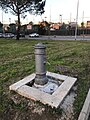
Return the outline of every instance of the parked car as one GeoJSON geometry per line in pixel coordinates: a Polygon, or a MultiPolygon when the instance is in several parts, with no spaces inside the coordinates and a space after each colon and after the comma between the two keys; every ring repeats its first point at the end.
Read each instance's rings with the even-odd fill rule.
{"type": "Polygon", "coordinates": [[[0,33],[0,38],[3,38],[3,33],[0,33]]]}
{"type": "Polygon", "coordinates": [[[9,36],[12,38],[16,36],[12,33],[9,33],[9,36]]]}
{"type": "Polygon", "coordinates": [[[29,37],[39,37],[39,34],[35,33],[31,33],[33,34],[29,34],[29,37]]]}
{"type": "Polygon", "coordinates": [[[21,37],[25,37],[25,34],[21,34],[21,32],[19,36],[21,37]]]}
{"type": "Polygon", "coordinates": [[[0,38],[13,38],[15,35],[11,33],[0,33],[0,38]]]}
{"type": "Polygon", "coordinates": [[[13,38],[14,36],[14,34],[10,33],[3,33],[3,38],[13,38]]]}

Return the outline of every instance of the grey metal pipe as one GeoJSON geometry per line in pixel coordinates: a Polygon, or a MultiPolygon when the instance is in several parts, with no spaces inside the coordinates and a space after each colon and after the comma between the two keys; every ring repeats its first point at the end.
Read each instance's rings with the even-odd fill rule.
{"type": "Polygon", "coordinates": [[[48,81],[47,77],[46,76],[46,51],[45,53],[46,46],[41,43],[37,43],[39,44],[35,45],[35,65],[36,71],[35,84],[39,85],[43,85],[47,83],[48,81]]]}

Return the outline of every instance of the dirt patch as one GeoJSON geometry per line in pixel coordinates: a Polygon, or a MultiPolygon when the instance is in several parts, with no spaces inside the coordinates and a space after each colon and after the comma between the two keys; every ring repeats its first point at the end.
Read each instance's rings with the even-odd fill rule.
{"type": "Polygon", "coordinates": [[[38,102],[33,101],[25,98],[17,94],[11,94],[10,98],[11,100],[11,106],[9,102],[9,105],[10,106],[7,111],[6,109],[0,116],[0,120],[58,120],[56,119],[60,118],[60,114],[59,116],[56,112],[55,114],[55,110],[53,110],[49,107],[46,105],[46,106],[38,102]]]}
{"type": "Polygon", "coordinates": [[[68,66],[62,65],[56,65],[55,67],[55,71],[59,72],[60,74],[67,75],[68,77],[68,75],[73,77],[77,77],[78,75],[78,71],[75,70],[77,69],[72,69],[68,66]]]}
{"type": "Polygon", "coordinates": [[[63,109],[61,120],[73,120],[74,118],[74,110],[73,106],[75,99],[76,95],[77,97],[76,92],[77,88],[75,85],[65,99],[60,107],[63,109]]]}
{"type": "Polygon", "coordinates": [[[73,110],[73,103],[75,99],[76,94],[75,93],[76,89],[74,86],[73,88],[69,94],[67,96],[63,102],[60,108],[57,109],[53,108],[53,109],[47,105],[43,105],[43,104],[37,101],[36,102],[32,100],[28,99],[25,98],[15,93],[11,92],[9,98],[10,96],[10,101],[8,110],[4,111],[4,114],[3,112],[0,118],[0,120],[71,120],[69,119],[73,118],[74,111],[73,110]]]}

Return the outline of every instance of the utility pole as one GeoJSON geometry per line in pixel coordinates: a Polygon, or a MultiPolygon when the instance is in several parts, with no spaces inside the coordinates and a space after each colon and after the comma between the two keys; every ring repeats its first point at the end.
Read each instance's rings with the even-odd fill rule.
{"type": "Polygon", "coordinates": [[[75,36],[75,41],[77,38],[77,26],[78,20],[78,16],[79,4],[79,0],[77,2],[77,10],[76,19],[76,23],[75,36]]]}

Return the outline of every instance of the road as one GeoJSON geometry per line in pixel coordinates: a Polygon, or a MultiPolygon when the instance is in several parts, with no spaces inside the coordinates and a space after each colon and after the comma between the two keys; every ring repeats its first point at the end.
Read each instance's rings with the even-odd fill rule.
{"type": "MultiPolygon", "coordinates": [[[[34,38],[35,39],[42,40],[75,40],[75,37],[76,36],[42,36],[38,37],[34,37],[34,38]]],[[[90,36],[83,36],[85,37],[81,36],[77,36],[77,39],[76,40],[90,40],[90,36]]],[[[33,39],[28,36],[25,37],[28,39],[33,39]]]]}

